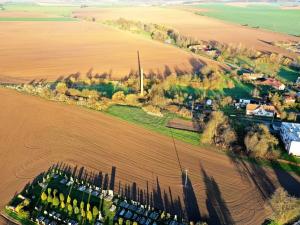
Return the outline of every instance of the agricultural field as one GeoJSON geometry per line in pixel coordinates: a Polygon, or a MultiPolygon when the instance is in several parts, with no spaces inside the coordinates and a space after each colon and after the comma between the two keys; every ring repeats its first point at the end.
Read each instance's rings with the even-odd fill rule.
{"type": "MultiPolygon", "coordinates": [[[[0,33],[0,51],[0,72],[2,81],[15,81],[22,82],[37,79],[55,80],[56,78],[78,72],[84,75],[92,67],[94,72],[100,74],[104,73],[111,74],[113,78],[123,77],[133,70],[137,70],[136,51],[140,49],[142,64],[145,72],[163,73],[166,66],[172,69],[190,72],[192,68],[190,61],[195,56],[180,49],[150,40],[146,37],[125,32],[101,24],[101,22],[111,19],[125,18],[152,23],[164,24],[173,28],[186,35],[206,40],[215,40],[227,43],[241,43],[246,46],[268,51],[270,50],[288,55],[293,54],[279,47],[267,45],[264,41],[299,40],[299,38],[286,35],[229,24],[221,21],[198,15],[192,9],[180,8],[148,7],[115,7],[103,6],[82,8],[73,6],[46,6],[26,4],[4,4],[4,10],[0,11],[1,28],[0,33]],[[90,20],[95,17],[97,23],[89,22],[80,20],[90,20]],[[233,30],[239,34],[232,37],[233,30]]],[[[196,56],[206,64],[213,64],[212,60],[201,56],[196,56]]]]}
{"type": "MultiPolygon", "coordinates": [[[[211,225],[261,225],[275,213],[272,201],[277,191],[284,191],[291,201],[300,198],[300,159],[284,150],[285,143],[279,132],[281,122],[299,122],[300,96],[300,85],[296,81],[300,75],[300,59],[298,53],[290,49],[290,45],[297,50],[300,46],[298,10],[266,5],[264,10],[253,4],[213,4],[161,6],[133,6],[95,5],[59,6],[44,4],[22,4],[6,3],[0,5],[0,213],[0,224],[6,224],[1,215],[5,206],[11,205],[11,211],[5,213],[16,219],[15,208],[30,208],[34,213],[33,218],[37,219],[41,209],[51,210],[53,205],[48,205],[48,198],[40,202],[44,186],[50,186],[49,196],[60,193],[66,196],[73,191],[65,186],[70,182],[59,183],[70,175],[55,171],[41,179],[36,176],[57,164],[68,170],[88,171],[86,178],[100,176],[113,192],[134,201],[151,203],[153,210],[161,214],[163,210],[186,219],[186,225],[191,221],[204,221],[211,225]],[[294,27],[286,25],[292,20],[296,21],[294,27]],[[286,18],[278,21],[279,14],[286,18]]],[[[90,200],[91,195],[82,194],[81,185],[83,181],[76,180],[75,185],[78,190],[72,192],[72,198],[82,198],[86,205],[90,200]]],[[[76,219],[75,215],[63,213],[63,220],[76,219]]],[[[118,222],[122,225],[137,225],[133,221],[118,222]]],[[[104,224],[112,224],[113,215],[104,224]]],[[[93,206],[99,205],[99,199],[94,199],[93,206]]],[[[110,206],[104,206],[107,213],[115,214],[109,211],[110,206]]],[[[164,224],[180,225],[173,221],[164,224]]],[[[94,224],[96,217],[87,224],[94,224]]],[[[298,217],[290,217],[289,222],[298,217]]]]}
{"type": "Polygon", "coordinates": [[[100,21],[111,20],[115,20],[121,18],[148,23],[162,24],[175,29],[182,34],[208,41],[209,40],[215,40],[224,43],[241,44],[248,47],[264,51],[273,51],[291,56],[295,56],[295,55],[281,48],[267,44],[266,42],[279,41],[288,41],[290,40],[299,41],[300,38],[285,34],[276,33],[265,30],[242,26],[237,24],[230,23],[220,20],[201,15],[200,14],[207,12],[207,9],[201,8],[195,6],[189,7],[178,6],[173,8],[163,7],[137,7],[91,8],[87,8],[73,11],[73,14],[79,18],[94,18],[100,21]],[[235,36],[231,36],[234,32],[235,36]]]}
{"type": "Polygon", "coordinates": [[[206,10],[200,13],[203,15],[230,22],[235,23],[242,25],[246,25],[250,27],[257,27],[276,32],[300,36],[300,11],[296,9],[294,10],[283,9],[278,5],[274,4],[256,5],[255,4],[240,6],[213,4],[207,5],[203,4],[198,6],[206,10]],[[294,21],[292,27],[290,24],[291,21],[294,21]]]}
{"type": "Polygon", "coordinates": [[[179,68],[182,70],[191,71],[192,67],[189,60],[195,56],[184,51],[159,43],[126,33],[120,35],[120,32],[111,28],[98,24],[81,21],[49,21],[45,18],[46,21],[38,22],[34,21],[24,22],[1,22],[0,40],[2,44],[0,47],[0,68],[1,80],[26,80],[43,79],[54,80],[61,76],[67,76],[79,72],[85,75],[86,72],[93,68],[94,73],[107,73],[111,74],[113,78],[119,78],[125,76],[132,70],[137,70],[137,50],[140,51],[142,63],[145,72],[150,70],[162,73],[167,65],[171,68],[179,68]]]}
{"type": "Polygon", "coordinates": [[[205,148],[187,144],[159,134],[144,129],[108,115],[79,108],[45,101],[41,99],[20,94],[10,90],[1,89],[0,92],[2,97],[0,117],[2,126],[7,128],[0,130],[0,149],[5,149],[5,152],[1,151],[1,159],[4,153],[6,160],[0,164],[0,173],[2,181],[0,185],[0,205],[2,209],[14,193],[22,190],[25,184],[57,162],[64,162],[73,166],[81,166],[91,171],[109,173],[112,166],[116,166],[115,192],[122,186],[135,184],[140,190],[148,188],[154,191],[160,191],[159,196],[165,196],[156,204],[163,204],[166,208],[171,207],[168,202],[172,199],[180,202],[183,210],[188,210],[187,214],[190,219],[205,218],[214,224],[224,224],[219,221],[234,221],[238,224],[261,224],[270,212],[264,206],[266,197],[270,190],[279,185],[285,186],[291,193],[296,194],[299,189],[299,177],[293,176],[283,171],[264,168],[249,164],[205,148]],[[181,170],[188,169],[189,173],[189,195],[183,195],[181,170]],[[221,207],[227,211],[218,212],[214,211],[221,207]],[[257,177],[251,174],[258,173],[257,177]],[[239,206],[243,204],[243,210],[239,206]],[[19,113],[22,108],[22,114],[19,113]],[[260,186],[259,190],[256,185],[260,186]]]}
{"type": "MultiPolygon", "coordinates": [[[[41,79],[54,80],[61,76],[67,76],[78,72],[84,75],[88,71],[93,68],[94,73],[100,74],[105,73],[110,74],[114,79],[127,76],[131,70],[137,71],[137,57],[136,53],[138,49],[141,55],[142,65],[145,72],[163,73],[166,66],[170,67],[173,70],[178,69],[182,71],[190,72],[193,68],[189,61],[196,56],[181,50],[165,45],[161,43],[157,43],[146,38],[119,31],[101,24],[83,21],[76,19],[73,13],[77,10],[84,10],[79,7],[72,7],[44,6],[25,4],[6,4],[0,14],[0,20],[1,24],[0,39],[2,46],[0,43],[0,80],[5,81],[17,81],[22,82],[37,79],[41,79]]],[[[198,58],[206,63],[210,63],[211,60],[199,56],[198,58]]],[[[96,7],[96,9],[104,9],[107,7],[96,7]]]]}

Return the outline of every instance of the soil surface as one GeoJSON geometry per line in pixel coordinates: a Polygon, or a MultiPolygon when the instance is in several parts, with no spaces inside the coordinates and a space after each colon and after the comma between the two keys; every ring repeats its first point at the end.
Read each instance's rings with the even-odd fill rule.
{"type": "MultiPolygon", "coordinates": [[[[137,70],[137,50],[140,50],[141,64],[145,72],[154,71],[152,72],[163,74],[167,65],[172,70],[177,70],[189,72],[193,69],[191,62],[195,56],[183,50],[139,36],[117,30],[97,23],[76,21],[61,22],[51,21],[35,21],[33,22],[0,22],[0,81],[30,81],[34,79],[41,79],[54,80],[61,76],[67,76],[73,73],[79,72],[84,76],[93,67],[93,74],[101,74],[106,73],[111,74],[113,78],[119,78],[128,75],[131,70],[137,70]]],[[[208,63],[212,60],[201,57],[197,57],[198,60],[208,63]]]]}
{"type": "Polygon", "coordinates": [[[123,18],[151,23],[163,24],[174,28],[183,34],[201,39],[206,41],[213,40],[229,44],[241,44],[245,46],[263,51],[270,51],[280,53],[289,56],[295,56],[295,54],[291,53],[284,49],[268,44],[268,42],[281,41],[290,41],[288,40],[300,41],[300,38],[284,34],[258,29],[251,28],[214,19],[206,16],[195,15],[206,9],[188,7],[184,6],[182,7],[178,6],[173,8],[153,7],[132,7],[100,8],[96,9],[88,8],[80,10],[73,14],[79,17],[94,17],[100,20],[123,18]]]}
{"type": "Polygon", "coordinates": [[[87,174],[92,177],[102,172],[102,177],[108,174],[109,180],[107,184],[116,191],[143,202],[150,203],[160,208],[164,208],[173,213],[184,213],[190,220],[207,219],[210,224],[221,224],[260,225],[270,213],[267,200],[276,187],[282,186],[292,194],[299,195],[300,179],[294,175],[286,172],[260,167],[237,160],[226,155],[207,148],[194,146],[157,134],[103,113],[61,103],[47,101],[37,97],[25,95],[12,90],[0,89],[0,125],[0,208],[4,207],[7,202],[29,182],[40,173],[46,170],[55,163],[63,167],[68,166],[94,172],[87,174]],[[185,176],[185,169],[189,175],[187,180],[185,176]]]}

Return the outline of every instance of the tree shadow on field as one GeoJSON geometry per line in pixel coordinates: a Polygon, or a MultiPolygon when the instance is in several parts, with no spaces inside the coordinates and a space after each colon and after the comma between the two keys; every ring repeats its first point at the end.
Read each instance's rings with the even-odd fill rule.
{"type": "Polygon", "coordinates": [[[226,155],[228,155],[232,163],[235,167],[237,172],[239,173],[242,180],[251,183],[253,183],[259,192],[262,199],[265,200],[269,199],[275,190],[275,186],[274,183],[267,174],[263,167],[261,166],[256,162],[246,162],[242,159],[232,153],[230,153],[226,155]]]}
{"type": "Polygon", "coordinates": [[[284,171],[281,165],[277,162],[273,162],[274,170],[275,173],[277,177],[277,179],[281,186],[283,188],[291,195],[299,198],[300,196],[300,182],[294,177],[293,177],[291,173],[284,171]]]}
{"type": "Polygon", "coordinates": [[[192,72],[197,75],[201,74],[200,73],[201,68],[205,66],[206,64],[205,62],[197,58],[193,57],[189,59],[189,61],[192,67],[192,72]]]}
{"type": "Polygon", "coordinates": [[[274,44],[270,41],[263,40],[261,39],[257,39],[261,42],[269,45],[273,45],[274,44]]]}
{"type": "Polygon", "coordinates": [[[52,90],[56,89],[55,88],[58,83],[63,81],[64,80],[64,76],[60,75],[62,76],[60,76],[50,85],[50,89],[52,90]]]}
{"type": "Polygon", "coordinates": [[[172,72],[169,66],[167,65],[164,66],[164,70],[163,74],[164,78],[165,78],[171,75],[172,73],[172,72]]]}
{"type": "Polygon", "coordinates": [[[58,163],[52,167],[65,172],[66,174],[90,183],[104,190],[112,190],[126,199],[138,202],[146,207],[155,208],[153,209],[163,210],[173,215],[177,215],[178,220],[183,219],[196,222],[202,220],[194,188],[190,179],[183,174],[181,177],[181,185],[175,190],[175,194],[171,187],[165,184],[163,186],[157,176],[156,179],[149,181],[147,180],[143,181],[139,180],[139,184],[135,181],[129,181],[117,180],[117,167],[113,166],[111,168],[111,174],[100,171],[88,171],[84,166],[76,166],[72,167],[64,163],[58,163]],[[181,193],[181,186],[183,191],[181,193]]]}
{"type": "Polygon", "coordinates": [[[187,218],[182,205],[181,201],[180,196],[174,196],[172,193],[171,187],[168,187],[168,190],[162,189],[158,178],[157,176],[155,184],[152,184],[152,189],[149,187],[150,185],[148,181],[146,181],[146,188],[139,187],[136,182],[122,184],[119,180],[118,194],[119,194],[129,200],[136,201],[146,206],[160,210],[163,210],[172,214],[177,215],[179,219],[183,218],[187,218]]]}
{"type": "Polygon", "coordinates": [[[183,173],[182,172],[182,177],[183,195],[185,207],[185,211],[187,216],[188,221],[200,221],[201,219],[200,210],[198,204],[198,203],[194,189],[192,184],[190,178],[183,173]]]}
{"type": "Polygon", "coordinates": [[[116,171],[116,167],[114,166],[112,166],[111,174],[110,179],[109,189],[112,190],[114,190],[115,184],[116,171]]]}
{"type": "Polygon", "coordinates": [[[177,66],[175,66],[174,69],[174,71],[177,76],[181,76],[187,74],[188,74],[188,72],[182,69],[177,66]]]}
{"type": "Polygon", "coordinates": [[[208,224],[219,225],[230,225],[234,224],[234,223],[233,219],[224,199],[223,198],[218,185],[214,179],[213,177],[208,176],[206,172],[202,166],[201,167],[201,172],[203,176],[203,180],[206,187],[206,193],[207,197],[206,202],[206,206],[209,214],[208,223],[208,224]]]}

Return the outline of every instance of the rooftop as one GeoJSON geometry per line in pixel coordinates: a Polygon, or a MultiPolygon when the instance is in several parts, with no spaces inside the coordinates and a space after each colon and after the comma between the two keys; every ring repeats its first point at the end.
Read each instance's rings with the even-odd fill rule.
{"type": "Polygon", "coordinates": [[[283,85],[280,81],[273,78],[268,78],[262,81],[260,81],[261,84],[266,85],[272,86],[277,89],[278,89],[283,85]]]}
{"type": "Polygon", "coordinates": [[[283,122],[281,126],[281,128],[285,130],[288,135],[289,139],[292,141],[300,141],[300,124],[298,123],[291,123],[283,122]]]}
{"type": "Polygon", "coordinates": [[[260,108],[261,109],[263,109],[267,111],[276,112],[276,108],[274,106],[270,105],[266,105],[252,104],[247,104],[246,109],[246,110],[253,111],[260,108]]]}

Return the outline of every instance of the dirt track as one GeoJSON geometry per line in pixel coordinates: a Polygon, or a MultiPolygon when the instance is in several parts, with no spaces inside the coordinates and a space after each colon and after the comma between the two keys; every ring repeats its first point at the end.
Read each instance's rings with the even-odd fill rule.
{"type": "Polygon", "coordinates": [[[287,173],[264,169],[233,160],[226,156],[207,149],[197,147],[176,141],[177,156],[172,139],[143,129],[107,115],[74,106],[69,106],[40,99],[36,97],[23,95],[11,90],[0,89],[0,160],[0,207],[3,207],[16,192],[21,190],[27,182],[31,181],[34,177],[55,163],[62,162],[72,166],[83,167],[89,170],[110,174],[114,165],[116,169],[116,175],[112,185],[116,191],[120,191],[134,198],[146,201],[147,196],[156,207],[164,207],[172,212],[186,211],[188,219],[207,218],[210,224],[260,224],[270,211],[265,208],[265,200],[277,185],[281,184],[294,194],[300,189],[299,179],[287,173]],[[185,190],[182,185],[181,169],[188,169],[189,179],[185,190]]]}

